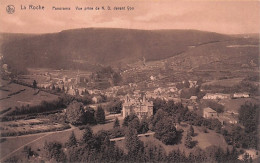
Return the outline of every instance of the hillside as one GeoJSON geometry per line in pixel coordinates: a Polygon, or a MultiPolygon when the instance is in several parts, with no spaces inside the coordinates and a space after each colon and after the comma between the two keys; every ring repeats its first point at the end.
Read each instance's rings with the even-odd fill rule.
{"type": "Polygon", "coordinates": [[[114,29],[92,28],[80,29],[68,30],[57,33],[36,35],[28,37],[29,36],[23,36],[15,37],[12,34],[12,38],[2,36],[8,34],[0,34],[3,41],[1,52],[4,57],[4,62],[13,67],[21,68],[28,67],[34,67],[61,68],[65,69],[70,68],[76,68],[85,69],[89,67],[101,64],[104,65],[112,65],[121,66],[129,63],[133,63],[140,60],[144,57],[146,61],[152,61],[164,59],[177,55],[187,50],[191,46],[196,46],[207,43],[218,42],[232,39],[232,37],[215,33],[192,30],[146,30],[114,29]]]}
{"type": "Polygon", "coordinates": [[[188,49],[177,55],[165,59],[154,61],[146,62],[146,66],[144,66],[139,62],[130,65],[131,68],[124,72],[123,76],[131,81],[135,78],[140,79],[137,81],[143,81],[149,79],[152,75],[157,77],[159,73],[162,79],[163,76],[163,81],[180,81],[186,79],[191,79],[196,80],[199,78],[209,79],[210,80],[215,79],[236,78],[240,77],[243,78],[248,75],[257,76],[259,75],[259,38],[249,37],[251,38],[235,37],[230,40],[227,40],[202,44],[189,47],[188,49]]]}

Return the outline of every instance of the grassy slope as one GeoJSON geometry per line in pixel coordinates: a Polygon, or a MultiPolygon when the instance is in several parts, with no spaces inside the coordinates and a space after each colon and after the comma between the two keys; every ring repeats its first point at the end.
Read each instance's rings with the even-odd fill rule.
{"type": "Polygon", "coordinates": [[[44,92],[40,92],[36,95],[34,95],[37,91],[32,88],[28,87],[13,83],[9,84],[8,84],[3,87],[2,88],[9,91],[6,91],[0,90],[1,96],[1,98],[11,97],[0,101],[1,102],[0,106],[0,110],[9,108],[10,107],[20,106],[29,104],[31,106],[39,104],[44,100],[47,101],[51,101],[57,99],[58,96],[44,92]],[[21,92],[20,93],[9,96],[7,96],[11,94],[19,91],[21,90],[25,90],[21,92]]]}
{"type": "MultiPolygon", "coordinates": [[[[186,148],[184,144],[185,144],[185,139],[187,131],[190,128],[186,125],[180,126],[184,131],[182,137],[182,139],[180,143],[176,145],[165,145],[160,141],[152,136],[148,137],[141,137],[140,140],[141,140],[145,143],[153,142],[156,145],[161,145],[165,150],[167,154],[173,150],[181,149],[179,150],[181,151],[185,151],[185,152],[187,156],[190,152],[195,151],[199,148],[204,149],[212,145],[218,146],[224,149],[226,149],[227,145],[222,135],[220,134],[215,133],[214,131],[208,130],[208,133],[204,133],[201,127],[195,127],[194,125],[194,129],[196,136],[191,139],[194,141],[198,141],[198,144],[194,147],[191,149],[186,148]]],[[[127,151],[125,148],[125,140],[120,141],[116,142],[116,145],[122,149],[126,152],[127,151]]]]}

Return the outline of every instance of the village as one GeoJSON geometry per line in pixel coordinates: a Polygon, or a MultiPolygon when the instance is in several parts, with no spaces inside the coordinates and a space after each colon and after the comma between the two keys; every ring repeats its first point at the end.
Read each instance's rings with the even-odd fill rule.
{"type": "MultiPolygon", "coordinates": [[[[153,115],[152,109],[153,107],[152,99],[160,99],[166,101],[172,100],[175,103],[179,103],[188,108],[189,111],[195,112],[206,118],[218,119],[222,125],[227,124],[234,124],[238,123],[238,108],[233,109],[225,108],[225,104],[229,101],[241,99],[247,99],[251,97],[249,92],[220,93],[211,93],[201,89],[201,84],[198,81],[190,80],[174,83],[170,82],[160,87],[160,82],[155,76],[151,76],[146,83],[147,86],[144,89],[135,83],[130,83],[126,85],[112,86],[102,90],[89,87],[91,82],[90,73],[86,72],[74,71],[73,73],[69,73],[63,70],[58,70],[50,72],[43,73],[40,71],[36,71],[29,75],[21,77],[23,82],[33,82],[32,78],[36,79],[38,87],[45,90],[55,90],[73,96],[79,96],[83,97],[84,95],[89,94],[93,103],[89,106],[95,109],[104,102],[104,96],[107,99],[119,99],[122,103],[122,109],[121,114],[124,118],[131,113],[133,113],[141,117],[141,114],[150,116],[153,115]],[[196,94],[192,95],[188,98],[181,97],[181,94],[184,89],[193,89],[200,89],[199,92],[203,92],[203,96],[199,97],[196,94]],[[205,101],[213,101],[223,106],[224,109],[220,112],[217,112],[215,108],[211,108],[205,104],[205,101]],[[182,85],[181,87],[177,85],[182,85]]],[[[108,111],[107,114],[111,114],[108,111]]]]}

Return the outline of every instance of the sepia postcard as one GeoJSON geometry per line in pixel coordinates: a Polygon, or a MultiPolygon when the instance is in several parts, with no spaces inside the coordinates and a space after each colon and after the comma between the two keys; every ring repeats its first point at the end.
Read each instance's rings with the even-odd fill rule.
{"type": "Polygon", "coordinates": [[[208,163],[237,162],[256,163],[260,162],[260,108],[260,66],[260,1],[254,0],[111,0],[0,0],[0,163],[22,162],[27,163],[45,163],[126,162],[208,163]]]}

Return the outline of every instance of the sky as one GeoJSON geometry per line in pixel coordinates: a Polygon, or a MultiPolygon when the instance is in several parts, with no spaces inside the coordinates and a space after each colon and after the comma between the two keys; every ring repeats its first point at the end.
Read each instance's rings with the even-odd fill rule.
{"type": "Polygon", "coordinates": [[[67,29],[96,27],[117,28],[140,29],[150,30],[153,29],[193,29],[228,34],[259,33],[260,27],[260,1],[248,1],[244,0],[236,1],[231,0],[227,1],[219,0],[221,1],[211,0],[206,1],[190,0],[158,0],[0,0],[0,32],[17,33],[48,33],[59,32],[67,29]],[[83,7],[105,7],[110,6],[110,8],[127,6],[134,7],[134,10],[130,11],[101,10],[83,11],[74,10],[76,6],[83,7]],[[46,8],[43,10],[29,10],[28,5],[40,5],[46,8]],[[14,14],[7,14],[6,9],[7,5],[12,5],[16,8],[14,14]],[[61,11],[53,10],[52,7],[70,7],[71,11],[61,11]],[[28,8],[25,10],[21,10],[21,5],[28,8]]]}

